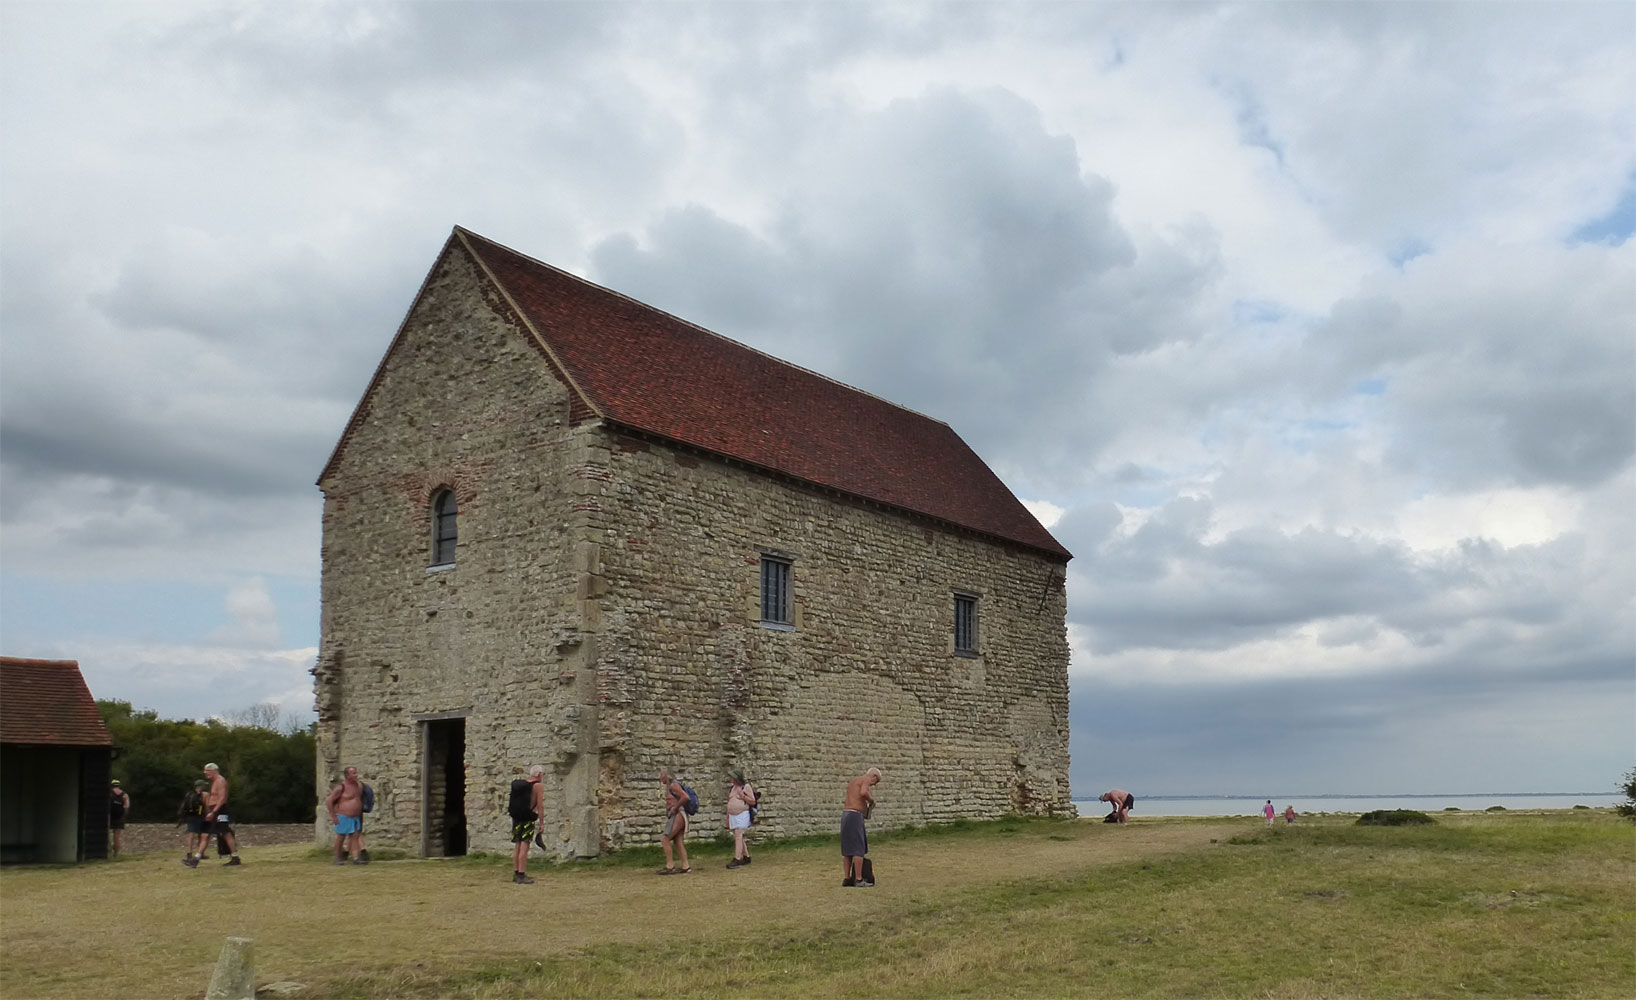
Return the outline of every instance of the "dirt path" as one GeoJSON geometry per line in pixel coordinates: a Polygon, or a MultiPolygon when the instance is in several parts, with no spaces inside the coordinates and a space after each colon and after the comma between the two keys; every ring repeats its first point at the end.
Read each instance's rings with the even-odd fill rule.
{"type": "Polygon", "coordinates": [[[534,886],[509,885],[507,867],[449,861],[406,861],[342,868],[311,860],[304,845],[245,850],[245,866],[226,870],[214,861],[190,871],[169,853],[74,869],[7,871],[0,882],[5,917],[0,933],[0,994],[8,996],[185,996],[201,994],[224,936],[253,938],[258,980],[324,981],[357,969],[459,968],[486,961],[536,957],[612,942],[707,939],[753,929],[795,931],[880,915],[974,885],[1133,863],[1181,851],[1202,849],[1244,827],[1242,823],[1139,822],[1123,828],[1084,822],[1035,825],[1009,837],[955,835],[883,844],[873,851],[881,886],[872,890],[840,889],[840,864],[833,847],[764,852],[750,868],[727,872],[718,857],[686,877],[657,877],[648,869],[568,866],[543,872],[534,886]]]}

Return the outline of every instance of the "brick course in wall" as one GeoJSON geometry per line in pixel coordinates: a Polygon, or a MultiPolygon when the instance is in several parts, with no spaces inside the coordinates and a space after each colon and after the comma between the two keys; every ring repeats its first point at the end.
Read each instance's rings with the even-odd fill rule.
{"type": "Polygon", "coordinates": [[[655,777],[665,765],[693,784],[702,799],[695,836],[720,830],[727,773],[741,767],[768,795],[759,827],[787,835],[836,829],[845,780],[873,765],[883,770],[875,828],[1022,812],[1069,813],[1064,561],[1052,555],[761,472],[603,421],[588,410],[476,261],[453,239],[423,287],[320,484],[325,493],[322,640],[316,674],[320,789],[350,764],[375,786],[379,802],[367,825],[371,844],[440,853],[442,832],[429,829],[443,779],[428,763],[427,728],[435,719],[465,718],[463,813],[471,850],[507,847],[506,786],[532,763],[546,764],[544,835],[559,857],[584,856],[655,839],[664,817],[655,777]],[[767,628],[760,622],[760,561],[766,553],[790,560],[794,628],[767,628]],[[431,497],[448,486],[459,500],[457,558],[453,567],[431,567],[431,497]],[[978,598],[977,654],[954,651],[953,604],[956,592],[978,598]]]}

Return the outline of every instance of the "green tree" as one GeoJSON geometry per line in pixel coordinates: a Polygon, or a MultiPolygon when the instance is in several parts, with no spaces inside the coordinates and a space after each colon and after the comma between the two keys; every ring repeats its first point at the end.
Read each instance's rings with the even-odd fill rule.
{"type": "Polygon", "coordinates": [[[1622,790],[1626,797],[1626,801],[1616,806],[1618,813],[1636,823],[1636,766],[1624,776],[1622,790]]]}
{"type": "MultiPolygon", "coordinates": [[[[164,822],[174,820],[181,800],[208,761],[217,763],[231,786],[228,812],[237,823],[306,823],[315,819],[315,739],[311,727],[282,732],[260,725],[161,719],[153,710],[134,710],[129,702],[112,700],[97,703],[118,752],[112,769],[131,797],[133,822],[164,822]]],[[[243,713],[239,716],[276,725],[283,721],[276,712],[243,713]]]]}

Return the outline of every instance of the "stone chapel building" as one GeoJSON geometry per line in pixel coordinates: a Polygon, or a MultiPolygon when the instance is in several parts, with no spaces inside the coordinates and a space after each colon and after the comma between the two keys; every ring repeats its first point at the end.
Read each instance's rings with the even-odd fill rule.
{"type": "Polygon", "coordinates": [[[837,829],[844,781],[873,765],[884,771],[872,828],[1021,813],[1070,815],[1064,578],[1070,555],[946,424],[771,357],[456,227],[431,269],[317,482],[324,494],[321,646],[315,673],[320,795],[351,764],[375,787],[378,805],[365,824],[370,843],[435,856],[508,845],[507,786],[535,763],[546,765],[544,836],[562,858],[655,841],[664,819],[656,773],[667,766],[700,793],[694,834],[712,837],[723,825],[726,775],[740,767],[766,795],[758,826],[782,836],[837,829]]]}

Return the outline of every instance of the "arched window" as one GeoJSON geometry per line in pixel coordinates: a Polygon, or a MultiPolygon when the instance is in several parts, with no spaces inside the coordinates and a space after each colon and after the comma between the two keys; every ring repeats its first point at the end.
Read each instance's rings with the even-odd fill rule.
{"type": "Polygon", "coordinates": [[[433,497],[433,519],[432,566],[454,565],[455,559],[457,532],[457,503],[455,493],[449,489],[442,489],[433,497]]]}

